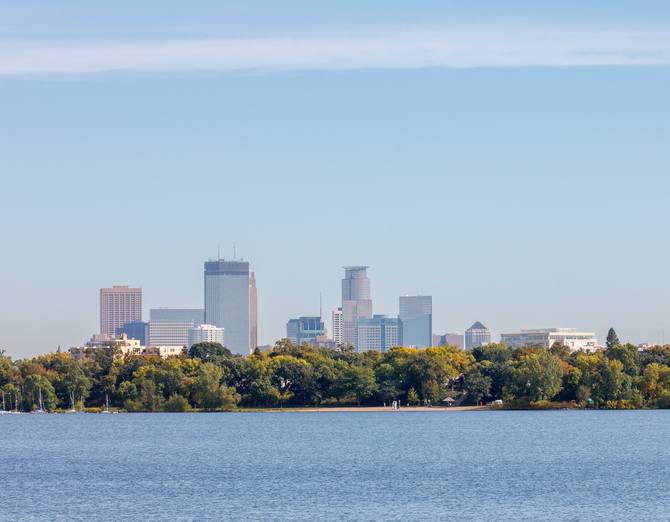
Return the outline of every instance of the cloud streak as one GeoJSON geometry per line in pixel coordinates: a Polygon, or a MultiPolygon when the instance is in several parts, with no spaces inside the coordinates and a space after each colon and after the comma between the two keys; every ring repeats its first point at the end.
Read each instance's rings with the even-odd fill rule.
{"type": "Polygon", "coordinates": [[[670,64],[670,30],[611,30],[534,28],[514,26],[472,26],[472,27],[393,30],[353,36],[283,37],[234,39],[154,39],[43,41],[0,41],[0,76],[89,75],[119,71],[142,73],[220,73],[241,71],[339,70],[372,68],[403,69],[435,67],[454,68],[485,67],[578,66],[650,66],[670,64]]]}

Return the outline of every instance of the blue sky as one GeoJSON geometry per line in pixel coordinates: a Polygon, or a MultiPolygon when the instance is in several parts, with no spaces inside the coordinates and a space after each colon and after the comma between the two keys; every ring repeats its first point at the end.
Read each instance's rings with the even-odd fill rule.
{"type": "Polygon", "coordinates": [[[202,307],[202,261],[221,253],[232,258],[233,244],[258,274],[260,343],[270,343],[283,336],[287,319],[317,313],[322,291],[326,324],[339,301],[342,265],[369,264],[375,313],[397,314],[399,295],[434,295],[434,333],[460,332],[479,320],[498,335],[526,328],[557,326],[596,332],[601,342],[612,325],[626,342],[655,342],[668,317],[668,221],[670,9],[662,2],[555,2],[538,7],[535,2],[389,2],[277,3],[196,3],[64,2],[59,3],[11,2],[0,5],[0,220],[3,242],[0,318],[3,333],[0,347],[16,358],[81,344],[99,330],[99,288],[119,284],[143,287],[146,318],[150,307],[202,307]]]}

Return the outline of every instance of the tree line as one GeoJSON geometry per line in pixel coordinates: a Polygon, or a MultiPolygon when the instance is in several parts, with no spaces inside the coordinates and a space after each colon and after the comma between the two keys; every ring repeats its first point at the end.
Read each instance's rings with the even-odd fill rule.
{"type": "Polygon", "coordinates": [[[466,393],[463,404],[488,403],[499,399],[514,407],[532,407],[543,404],[572,403],[595,408],[613,408],[670,407],[670,345],[639,352],[634,345],[615,343],[593,353],[573,352],[559,343],[548,349],[530,345],[512,349],[496,343],[466,351],[450,346],[420,350],[395,347],[383,353],[372,351],[360,353],[343,346],[336,350],[295,344],[283,338],[271,352],[256,351],[247,357],[235,355],[218,343],[198,343],[180,355],[171,357],[123,355],[117,347],[92,350],[83,361],[75,361],[60,351],[31,359],[13,360],[0,353],[0,390],[5,393],[7,410],[17,406],[25,412],[36,408],[40,389],[46,409],[70,409],[73,396],[78,410],[81,404],[88,408],[103,407],[108,398],[111,406],[131,412],[144,411],[230,410],[236,408],[347,405],[378,405],[399,401],[403,404],[442,404],[447,398],[460,399],[466,393]]]}

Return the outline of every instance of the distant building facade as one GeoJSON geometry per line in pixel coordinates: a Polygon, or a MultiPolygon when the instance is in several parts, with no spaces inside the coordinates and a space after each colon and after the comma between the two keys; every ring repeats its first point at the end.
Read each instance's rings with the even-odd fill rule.
{"type": "Polygon", "coordinates": [[[293,344],[300,345],[304,342],[314,345],[318,336],[325,336],[325,326],[320,317],[299,317],[301,318],[290,320],[286,326],[286,336],[293,344]]]}
{"type": "Polygon", "coordinates": [[[357,319],[356,335],[356,351],[361,353],[370,350],[375,350],[381,352],[385,352],[395,346],[399,346],[403,344],[403,325],[399,318],[390,318],[386,315],[376,315],[371,318],[361,318],[357,319]]]}
{"type": "Polygon", "coordinates": [[[312,345],[319,348],[337,349],[337,343],[332,339],[328,338],[327,334],[322,335],[318,335],[312,345]]]}
{"type": "Polygon", "coordinates": [[[519,333],[506,334],[502,334],[501,341],[509,348],[515,348],[519,346],[530,345],[538,345],[548,349],[556,342],[561,343],[572,351],[580,350],[591,352],[596,350],[598,346],[597,340],[594,333],[578,332],[573,328],[543,328],[541,329],[531,329],[523,330],[519,333]]]}
{"type": "Polygon", "coordinates": [[[332,312],[332,324],[333,330],[332,334],[333,336],[333,340],[336,345],[342,344],[343,340],[343,334],[342,311],[341,307],[337,310],[332,312]]]}
{"type": "Polygon", "coordinates": [[[201,326],[204,322],[204,309],[180,309],[158,308],[150,310],[149,333],[149,338],[148,343],[152,346],[186,346],[188,343],[188,332],[190,328],[201,326]]]}
{"type": "Polygon", "coordinates": [[[399,318],[402,323],[402,342],[404,346],[420,349],[424,349],[432,346],[432,296],[401,296],[399,299],[399,318]]]}
{"type": "Polygon", "coordinates": [[[250,333],[250,353],[252,353],[258,345],[258,316],[257,293],[255,274],[254,272],[250,272],[249,285],[249,311],[250,333]]]}
{"type": "Polygon", "coordinates": [[[225,328],[226,346],[233,354],[249,355],[252,351],[252,325],[257,336],[257,324],[252,324],[252,316],[256,321],[255,277],[251,275],[248,262],[241,260],[226,261],[222,259],[205,262],[204,269],[205,323],[220,327],[225,328]],[[253,299],[250,298],[253,293],[253,299]]]}
{"type": "Polygon", "coordinates": [[[100,333],[108,339],[114,339],[116,334],[116,329],[122,327],[127,323],[137,320],[142,320],[142,289],[115,285],[111,288],[102,288],[100,291],[100,333]]]}
{"type": "Polygon", "coordinates": [[[468,350],[485,345],[491,342],[491,332],[483,325],[479,322],[475,322],[465,333],[465,349],[468,350]]]}
{"type": "Polygon", "coordinates": [[[357,320],[361,318],[372,318],[372,301],[370,297],[370,281],[366,274],[367,266],[348,266],[343,268],[345,269],[345,277],[342,281],[342,343],[346,344],[350,344],[356,347],[357,331],[357,320]]]}
{"type": "Polygon", "coordinates": [[[125,324],[121,327],[116,329],[116,337],[118,338],[125,333],[128,339],[138,340],[142,346],[147,346],[149,337],[149,324],[140,320],[136,320],[125,324]]]}
{"type": "Polygon", "coordinates": [[[448,333],[444,335],[433,335],[433,346],[438,347],[443,346],[448,344],[457,346],[461,350],[465,349],[464,335],[460,335],[455,333],[448,333]]]}
{"type": "Polygon", "coordinates": [[[183,350],[183,346],[154,346],[150,347],[142,346],[139,340],[132,339],[128,339],[125,334],[121,334],[118,338],[103,340],[96,340],[83,347],[73,347],[68,350],[68,354],[72,360],[80,361],[87,357],[95,358],[97,353],[101,350],[107,349],[113,346],[118,348],[119,352],[115,357],[116,359],[121,358],[126,355],[143,356],[152,356],[157,355],[166,358],[172,356],[180,355],[183,350]]]}
{"type": "Polygon", "coordinates": [[[203,342],[207,342],[218,343],[225,346],[225,329],[206,324],[202,324],[188,329],[188,340],[187,345],[189,349],[195,344],[203,342]]]}

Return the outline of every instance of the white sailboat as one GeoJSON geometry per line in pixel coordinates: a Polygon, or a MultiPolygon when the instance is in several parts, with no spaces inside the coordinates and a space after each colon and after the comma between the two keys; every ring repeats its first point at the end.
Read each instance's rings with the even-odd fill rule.
{"type": "Polygon", "coordinates": [[[109,405],[108,394],[106,391],[106,409],[100,412],[101,413],[106,414],[110,414],[112,413],[109,409],[109,405]]]}
{"type": "Polygon", "coordinates": [[[67,413],[71,414],[76,413],[74,398],[74,393],[72,390],[71,395],[71,408],[65,411],[65,413],[67,413]]]}
{"type": "MultiPolygon", "coordinates": [[[[19,411],[18,403],[19,404],[18,398],[18,393],[16,393],[15,396],[15,409],[8,412],[6,413],[13,414],[23,414],[26,412],[23,412],[19,411]]],[[[11,394],[10,396],[10,408],[11,406],[11,394]]]]}
{"type": "Polygon", "coordinates": [[[36,410],[29,412],[32,414],[45,414],[48,412],[47,411],[44,407],[41,390],[41,388],[39,388],[39,408],[36,410]]]}

